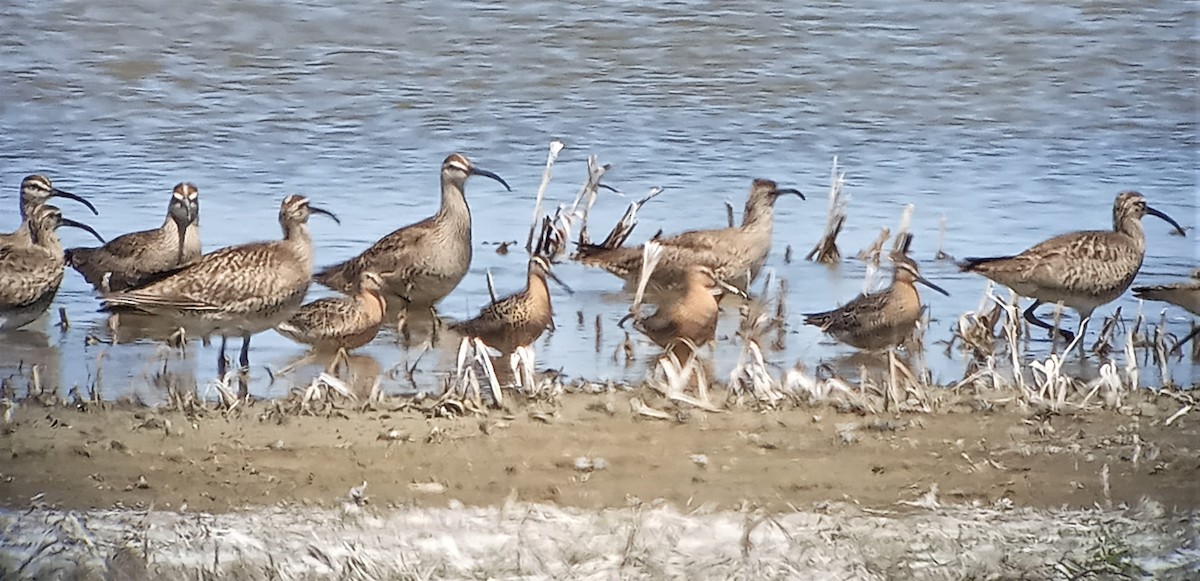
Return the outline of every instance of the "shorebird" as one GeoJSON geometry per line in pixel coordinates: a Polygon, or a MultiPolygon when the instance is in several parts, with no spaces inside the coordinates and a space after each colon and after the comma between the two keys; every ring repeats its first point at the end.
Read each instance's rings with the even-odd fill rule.
{"type": "Polygon", "coordinates": [[[96,208],[87,200],[75,194],[62,190],[53,187],[49,179],[41,175],[33,174],[24,178],[21,183],[19,210],[22,221],[17,230],[7,234],[0,234],[0,245],[31,245],[32,239],[29,224],[29,217],[33,208],[44,204],[52,197],[60,197],[72,199],[82,203],[90,209],[94,215],[98,214],[96,208]]]}
{"type": "Polygon", "coordinates": [[[222,341],[218,362],[218,375],[225,376],[225,344],[228,336],[241,336],[243,341],[239,361],[243,370],[249,366],[248,353],[250,338],[253,334],[272,328],[289,319],[300,306],[311,282],[313,265],[312,241],[307,224],[310,213],[323,214],[341,223],[333,213],[309,204],[308,198],[295,195],[283,199],[278,218],[283,232],[283,240],[251,243],[224,248],[202,256],[198,261],[145,286],[108,295],[102,299],[102,309],[114,313],[132,312],[164,317],[180,323],[181,327],[199,335],[220,334],[222,341]]]}
{"type": "Polygon", "coordinates": [[[922,310],[922,303],[915,283],[920,283],[944,295],[950,296],[945,290],[929,281],[920,275],[917,263],[904,254],[898,253],[891,256],[894,263],[892,283],[889,287],[876,292],[860,295],[839,308],[824,312],[805,314],[804,323],[818,327],[839,341],[863,350],[878,351],[899,345],[911,337],[922,310]]]}
{"type": "MultiPolygon", "coordinates": [[[[1130,190],[1119,194],[1113,204],[1113,230],[1078,231],[1056,236],[1038,244],[1017,255],[985,258],[967,258],[958,265],[965,272],[975,272],[1011,289],[1018,295],[1035,299],[1034,303],[1024,311],[1024,318],[1035,326],[1051,330],[1053,326],[1037,318],[1033,311],[1043,303],[1061,303],[1077,312],[1080,318],[1079,336],[1083,336],[1089,319],[1095,309],[1116,299],[1129,288],[1141,266],[1145,255],[1145,235],[1141,220],[1146,213],[1160,218],[1172,225],[1180,235],[1186,235],[1184,229],[1168,215],[1147,205],[1142,194],[1130,190]]],[[[1062,335],[1070,345],[1076,335],[1060,329],[1062,335]]]]}
{"type": "Polygon", "coordinates": [[[481,310],[476,318],[450,324],[449,328],[467,337],[479,338],[487,345],[505,354],[512,354],[518,347],[529,346],[540,337],[547,328],[553,329],[553,311],[547,278],[552,279],[569,292],[574,292],[552,272],[549,260],[543,256],[535,255],[528,262],[526,289],[497,300],[481,310]]]}
{"type": "Polygon", "coordinates": [[[32,239],[28,245],[0,245],[0,330],[16,329],[36,320],[51,304],[62,281],[64,270],[63,251],[55,229],[61,226],[68,226],[86,230],[102,242],[103,238],[89,226],[63,217],[59,209],[50,205],[38,205],[31,208],[26,218],[32,239]]]}
{"type": "MultiPolygon", "coordinates": [[[[1194,315],[1200,316],[1200,281],[1193,281],[1159,285],[1134,287],[1135,296],[1140,299],[1166,302],[1180,307],[1190,312],[1194,315]]],[[[1177,349],[1200,333],[1199,327],[1180,340],[1172,350],[1177,349]]]]}
{"type": "Polygon", "coordinates": [[[632,318],[633,327],[668,352],[673,353],[681,364],[686,362],[695,349],[702,347],[715,339],[719,314],[718,297],[726,292],[741,294],[739,289],[721,280],[709,266],[693,264],[687,268],[681,295],[660,297],[656,311],[645,317],[634,314],[627,315],[620,321],[619,325],[632,318]]]}
{"type": "Polygon", "coordinates": [[[167,209],[167,216],[160,228],[125,234],[98,248],[74,248],[66,250],[66,262],[80,273],[97,290],[103,292],[115,292],[143,285],[153,280],[158,275],[191,263],[201,256],[201,246],[199,228],[199,204],[197,187],[190,183],[180,183],[174,187],[167,209]]]}
{"type": "Polygon", "coordinates": [[[441,169],[441,207],[432,217],[399,229],[383,237],[358,256],[320,271],[315,276],[316,282],[336,290],[348,293],[363,270],[382,273],[384,295],[399,297],[407,307],[431,308],[456,287],[468,271],[472,257],[471,216],[465,195],[464,184],[470,175],[480,175],[496,180],[511,192],[509,185],[496,174],[473,166],[464,155],[456,153],[446,157],[441,169]]]}
{"type": "MultiPolygon", "coordinates": [[[[654,271],[651,279],[657,287],[666,289],[688,280],[691,265],[702,265],[710,268],[717,278],[744,291],[757,276],[765,262],[771,246],[774,204],[780,195],[792,194],[804,199],[804,195],[797,189],[779,188],[774,180],[754,179],[746,205],[741,226],[710,230],[696,230],[665,238],[654,237],[662,247],[661,263],[654,271]]],[[[642,266],[643,246],[627,247],[621,246],[629,232],[615,233],[602,245],[583,244],[574,257],[582,263],[599,267],[631,283],[636,282],[640,276],[642,266]]]]}
{"type": "Polygon", "coordinates": [[[352,350],[367,344],[374,339],[382,322],[386,309],[386,302],[381,293],[382,281],[380,276],[370,271],[363,271],[355,287],[353,295],[320,299],[304,305],[286,321],[276,326],[278,332],[296,342],[312,346],[317,351],[352,350]]]}

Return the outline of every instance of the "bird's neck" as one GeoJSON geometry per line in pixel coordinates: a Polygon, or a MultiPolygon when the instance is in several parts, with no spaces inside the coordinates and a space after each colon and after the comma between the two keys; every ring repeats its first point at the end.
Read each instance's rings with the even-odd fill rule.
{"type": "Polygon", "coordinates": [[[441,187],[442,192],[441,203],[437,216],[439,222],[449,222],[469,229],[471,222],[470,210],[466,200],[463,182],[442,176],[441,187]]]}
{"type": "Polygon", "coordinates": [[[543,274],[530,272],[528,276],[527,283],[528,292],[533,299],[538,302],[543,302],[548,305],[550,300],[550,294],[547,281],[543,274]]]}
{"type": "Polygon", "coordinates": [[[1125,235],[1131,238],[1139,247],[1144,249],[1145,241],[1145,236],[1142,222],[1140,218],[1124,215],[1114,217],[1114,231],[1125,235]]]}
{"type": "Polygon", "coordinates": [[[744,208],[742,230],[761,229],[771,230],[773,217],[774,200],[769,196],[752,196],[747,201],[744,208]]]}
{"type": "Polygon", "coordinates": [[[376,317],[381,317],[386,311],[386,301],[379,291],[373,290],[360,289],[358,298],[361,304],[371,313],[376,317]]]}
{"type": "Polygon", "coordinates": [[[56,231],[52,230],[39,231],[31,229],[31,238],[36,245],[50,251],[54,255],[62,257],[63,253],[61,242],[57,235],[56,231]]]}

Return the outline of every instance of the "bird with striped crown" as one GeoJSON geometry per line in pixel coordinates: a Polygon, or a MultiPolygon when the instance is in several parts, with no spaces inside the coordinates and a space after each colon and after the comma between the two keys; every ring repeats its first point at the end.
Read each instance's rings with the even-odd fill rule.
{"type": "Polygon", "coordinates": [[[100,247],[88,248],[84,247],[67,249],[66,262],[81,274],[97,290],[103,292],[116,292],[147,284],[160,275],[177,269],[198,259],[201,254],[199,227],[199,204],[197,187],[190,183],[180,183],[174,187],[167,209],[167,217],[159,228],[125,234],[100,247]]]}
{"type": "Polygon", "coordinates": [[[0,244],[0,330],[16,329],[26,325],[40,317],[50,306],[60,286],[64,272],[64,263],[62,247],[56,231],[62,225],[86,230],[102,242],[103,238],[88,225],[63,217],[59,208],[46,204],[32,206],[26,218],[31,237],[30,244],[0,244]]]}
{"type": "MultiPolygon", "coordinates": [[[[1052,325],[1037,318],[1034,312],[1043,303],[1060,303],[1080,314],[1079,337],[1086,332],[1087,323],[1095,309],[1113,301],[1129,288],[1142,265],[1146,251],[1146,238],[1141,218],[1148,214],[1168,222],[1180,236],[1186,235],[1184,229],[1170,216],[1148,205],[1143,194],[1127,190],[1116,197],[1112,211],[1113,225],[1111,230],[1076,231],[1052,237],[1016,255],[966,259],[958,265],[962,271],[977,273],[1011,289],[1018,295],[1035,300],[1024,312],[1024,318],[1033,325],[1052,330],[1052,325]]],[[[1059,328],[1060,333],[1069,344],[1078,335],[1059,328]]]]}
{"type": "Polygon", "coordinates": [[[441,204],[437,213],[429,218],[396,230],[380,239],[356,257],[323,269],[315,275],[315,280],[321,284],[344,293],[349,293],[363,271],[381,272],[384,294],[410,310],[431,308],[457,287],[468,271],[472,258],[471,214],[465,195],[465,183],[470,176],[477,175],[493,179],[511,191],[507,183],[495,173],[475,167],[466,156],[455,152],[446,158],[441,167],[441,204]]]}
{"type": "MultiPolygon", "coordinates": [[[[806,199],[799,190],[779,187],[773,180],[755,179],[752,184],[740,226],[717,229],[688,231],[674,236],[653,238],[662,246],[661,261],[652,274],[651,282],[657,289],[668,289],[680,284],[688,284],[693,275],[691,269],[694,264],[708,267],[717,278],[744,291],[758,275],[765,263],[771,247],[775,204],[780,195],[793,195],[806,199]]],[[[615,236],[611,235],[602,245],[581,244],[574,258],[584,264],[601,268],[633,284],[641,276],[643,253],[643,246],[627,247],[622,245],[630,232],[626,231],[615,236]]]]}
{"type": "Polygon", "coordinates": [[[5,234],[0,234],[0,245],[17,246],[27,246],[33,243],[30,226],[30,216],[33,208],[43,205],[52,197],[60,197],[74,200],[83,204],[90,209],[95,216],[98,212],[92,203],[80,196],[54,187],[49,179],[42,175],[34,174],[25,177],[21,183],[19,203],[19,214],[22,220],[20,225],[15,231],[5,234]]]}
{"type": "Polygon", "coordinates": [[[547,278],[553,280],[569,293],[574,292],[552,272],[550,262],[545,256],[535,255],[528,262],[525,288],[518,292],[498,299],[482,309],[477,316],[469,320],[451,323],[448,328],[466,337],[476,338],[505,355],[513,353],[517,348],[531,345],[548,329],[553,329],[553,310],[547,278]]]}
{"type": "Polygon", "coordinates": [[[241,336],[243,341],[239,361],[243,370],[249,367],[248,350],[251,336],[287,321],[299,308],[311,283],[313,266],[312,240],[308,225],[310,213],[324,214],[340,224],[333,212],[310,205],[308,198],[294,194],[284,199],[279,210],[279,221],[283,234],[282,240],[256,242],[228,247],[204,255],[195,262],[145,286],[107,295],[102,300],[103,310],[113,313],[139,313],[170,319],[192,334],[205,335],[216,334],[222,337],[218,366],[218,375],[225,376],[225,344],[228,336],[241,336]]]}

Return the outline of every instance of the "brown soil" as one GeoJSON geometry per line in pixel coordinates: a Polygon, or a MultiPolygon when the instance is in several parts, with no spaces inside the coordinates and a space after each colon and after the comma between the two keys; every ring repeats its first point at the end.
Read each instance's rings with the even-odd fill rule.
{"type": "Polygon", "coordinates": [[[1122,411],[1040,416],[1017,409],[867,418],[823,408],[682,414],[682,423],[645,419],[631,413],[628,392],[599,395],[566,394],[554,409],[530,406],[480,417],[428,419],[414,411],[342,411],[330,417],[286,417],[267,413],[272,404],[260,402],[231,415],[192,419],[178,412],[110,408],[89,411],[24,405],[16,410],[0,441],[0,503],[13,508],[29,506],[31,499],[68,509],[151,506],[220,512],[247,507],[281,504],[338,505],[352,487],[368,481],[368,495],[373,504],[441,506],[453,499],[471,505],[495,505],[513,499],[590,508],[627,506],[634,500],[663,499],[682,509],[702,505],[729,510],[748,502],[775,509],[844,500],[868,507],[895,507],[898,502],[915,500],[936,484],[943,502],[1012,500],[1017,506],[1048,507],[1134,503],[1145,495],[1171,508],[1193,509],[1200,505],[1200,438],[1196,413],[1185,414],[1168,426],[1162,424],[1180,405],[1166,398],[1133,404],[1122,411]]]}

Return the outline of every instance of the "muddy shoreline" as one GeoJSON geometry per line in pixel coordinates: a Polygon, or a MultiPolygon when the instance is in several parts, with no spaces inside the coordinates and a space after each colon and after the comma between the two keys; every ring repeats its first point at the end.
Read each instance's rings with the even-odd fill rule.
{"type": "Polygon", "coordinates": [[[476,507],[520,500],[592,509],[628,506],[630,502],[660,500],[684,510],[704,505],[733,510],[747,503],[774,510],[833,500],[882,509],[918,498],[936,484],[942,498],[959,502],[1008,502],[1034,508],[1130,505],[1146,497],[1174,510],[1200,506],[1200,432],[1194,412],[1170,419],[1181,408],[1179,401],[1144,391],[1127,396],[1118,409],[1052,412],[1002,398],[991,400],[968,396],[933,413],[853,413],[826,406],[786,405],[769,411],[737,406],[715,414],[657,399],[651,389],[567,394],[543,401],[509,402],[504,410],[437,418],[402,398],[371,404],[345,402],[298,414],[288,413],[279,400],[250,402],[230,411],[183,412],[116,404],[44,406],[29,400],[12,408],[0,442],[0,504],[12,508],[28,507],[32,498],[49,507],[71,509],[124,507],[219,512],[258,506],[336,506],[351,488],[367,482],[372,502],[385,506],[444,506],[452,500],[476,507]],[[634,412],[635,404],[670,410],[662,421],[634,412]]]}
{"type": "Polygon", "coordinates": [[[118,578],[503,578],[528,577],[612,578],[613,573],[642,578],[808,577],[842,579],[1037,577],[1097,574],[1186,579],[1200,570],[1200,426],[1184,401],[1145,390],[1124,394],[1117,405],[1050,408],[1010,394],[940,390],[920,414],[832,400],[822,404],[730,398],[707,412],[645,386],[547,394],[527,399],[508,396],[500,409],[481,409],[469,400],[393,398],[349,399],[327,392],[313,399],[210,401],[167,398],[175,403],[155,408],[116,402],[6,401],[0,467],[0,573],[31,577],[118,578]]]}

